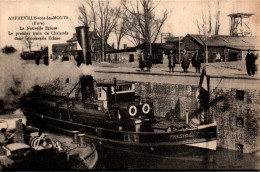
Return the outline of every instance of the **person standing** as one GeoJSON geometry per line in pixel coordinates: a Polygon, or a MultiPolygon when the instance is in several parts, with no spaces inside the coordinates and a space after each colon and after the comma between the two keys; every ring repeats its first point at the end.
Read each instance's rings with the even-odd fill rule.
{"type": "Polygon", "coordinates": [[[183,49],[182,62],[182,67],[185,73],[189,72],[187,70],[189,67],[189,62],[190,64],[189,59],[187,52],[187,50],[185,49],[183,49]]]}
{"type": "Polygon", "coordinates": [[[47,66],[49,65],[49,62],[48,55],[43,55],[44,64],[47,66]]]}
{"type": "Polygon", "coordinates": [[[40,57],[37,53],[35,56],[35,61],[36,65],[39,65],[40,63],[40,57]]]}
{"type": "Polygon", "coordinates": [[[254,54],[249,51],[251,50],[248,50],[248,52],[246,56],[246,66],[248,75],[250,76],[255,74],[255,64],[256,58],[254,54]]]}
{"type": "Polygon", "coordinates": [[[173,52],[171,49],[170,52],[168,56],[169,64],[168,62],[169,72],[174,72],[175,63],[175,59],[173,53],[173,52]]]}
{"type": "Polygon", "coordinates": [[[192,66],[195,67],[196,71],[197,74],[197,72],[200,73],[201,63],[201,58],[199,53],[197,49],[196,51],[192,58],[192,66]]]}
{"type": "Polygon", "coordinates": [[[221,62],[221,58],[220,53],[217,53],[216,56],[215,62],[221,62]]]}
{"type": "Polygon", "coordinates": [[[152,66],[152,55],[149,54],[146,64],[147,70],[149,73],[152,66]]]}
{"type": "Polygon", "coordinates": [[[139,55],[139,67],[141,71],[144,71],[145,63],[144,61],[142,51],[139,55]]]}

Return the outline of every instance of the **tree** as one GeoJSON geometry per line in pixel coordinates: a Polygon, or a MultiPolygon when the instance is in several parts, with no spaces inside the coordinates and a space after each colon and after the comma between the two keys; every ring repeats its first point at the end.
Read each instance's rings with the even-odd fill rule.
{"type": "Polygon", "coordinates": [[[125,15],[126,11],[124,9],[122,10],[121,8],[119,12],[120,18],[117,25],[115,26],[114,30],[115,36],[116,34],[117,44],[117,49],[119,49],[121,40],[125,35],[126,37],[127,31],[128,33],[128,28],[129,28],[127,24],[127,19],[126,21],[127,16],[125,15]]]}
{"type": "Polygon", "coordinates": [[[17,51],[13,46],[4,46],[6,47],[2,48],[1,52],[2,50],[2,53],[7,54],[13,53],[17,51]]]}
{"type": "Polygon", "coordinates": [[[218,35],[219,34],[220,22],[220,11],[219,4],[219,0],[218,0],[217,5],[217,12],[216,16],[215,29],[215,35],[218,35]]]}
{"type": "Polygon", "coordinates": [[[211,4],[209,1],[207,5],[208,11],[208,21],[207,18],[206,14],[203,10],[200,17],[196,17],[195,22],[194,22],[197,28],[199,34],[208,35],[217,35],[219,34],[220,22],[220,15],[219,0],[217,2],[217,11],[215,16],[215,28],[213,28],[214,26],[212,24],[214,21],[213,19],[212,21],[212,11],[211,4]],[[198,19],[201,18],[200,20],[198,19]]]}
{"type": "Polygon", "coordinates": [[[127,35],[131,38],[133,43],[137,44],[141,42],[145,43],[146,47],[145,50],[145,54],[147,55],[149,49],[150,54],[152,54],[151,47],[151,43],[154,43],[157,39],[164,23],[167,18],[168,14],[167,10],[164,11],[160,14],[162,14],[162,18],[156,18],[155,11],[156,8],[159,3],[155,4],[152,0],[136,0],[135,4],[132,3],[132,1],[127,1],[127,3],[122,2],[123,6],[125,9],[127,18],[125,19],[128,24],[129,31],[128,29],[127,35]]]}
{"type": "Polygon", "coordinates": [[[102,62],[104,58],[104,51],[106,44],[107,46],[107,41],[111,32],[112,32],[117,24],[119,17],[120,8],[118,7],[113,7],[110,5],[110,1],[106,0],[86,0],[85,2],[87,6],[85,7],[83,4],[79,6],[79,14],[78,18],[80,23],[93,29],[101,39],[102,45],[101,44],[102,54],[102,62]]]}

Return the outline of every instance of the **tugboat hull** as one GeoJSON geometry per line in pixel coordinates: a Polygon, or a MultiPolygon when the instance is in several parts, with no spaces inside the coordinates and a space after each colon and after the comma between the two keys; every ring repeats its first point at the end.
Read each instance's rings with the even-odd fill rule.
{"type": "Polygon", "coordinates": [[[38,126],[44,126],[45,129],[57,132],[68,131],[72,131],[76,130],[85,133],[85,138],[91,141],[96,144],[98,148],[105,149],[112,149],[138,154],[142,154],[146,156],[156,156],[169,157],[179,159],[188,159],[196,161],[205,161],[206,158],[208,162],[213,160],[212,156],[216,148],[216,125],[206,125],[200,129],[179,130],[177,131],[160,133],[148,132],[135,132],[119,131],[97,127],[90,126],[73,122],[62,120],[48,116],[45,116],[37,114],[24,110],[24,113],[27,117],[27,121],[31,124],[38,126]]]}

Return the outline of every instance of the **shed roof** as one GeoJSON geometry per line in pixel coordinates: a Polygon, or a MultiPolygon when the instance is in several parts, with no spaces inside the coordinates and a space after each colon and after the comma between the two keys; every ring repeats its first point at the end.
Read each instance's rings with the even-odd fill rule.
{"type": "MultiPolygon", "coordinates": [[[[257,36],[251,36],[243,37],[223,35],[218,35],[220,36],[215,36],[207,37],[207,46],[216,47],[226,47],[243,50],[251,49],[252,50],[258,50],[260,49],[259,42],[259,37],[257,36]]],[[[196,42],[202,46],[204,46],[206,42],[206,36],[203,35],[189,34],[182,40],[184,40],[188,37],[190,37],[196,41],[196,42]]]]}
{"type": "MultiPolygon", "coordinates": [[[[99,39],[99,37],[98,37],[96,32],[92,31],[89,31],[90,38],[95,39],[99,39]]],[[[77,34],[75,33],[73,33],[72,39],[71,37],[68,41],[67,39],[67,42],[73,42],[77,41],[77,34]]]]}
{"type": "MultiPolygon", "coordinates": [[[[110,80],[112,79],[108,80],[98,81],[97,85],[100,86],[111,86],[115,85],[114,80],[110,80]]],[[[127,85],[135,83],[133,82],[125,81],[121,80],[117,80],[116,83],[116,85],[127,85]]]]}
{"type": "Polygon", "coordinates": [[[62,43],[58,44],[53,44],[52,47],[52,51],[54,52],[58,52],[71,51],[75,51],[76,49],[76,43],[62,43]]]}

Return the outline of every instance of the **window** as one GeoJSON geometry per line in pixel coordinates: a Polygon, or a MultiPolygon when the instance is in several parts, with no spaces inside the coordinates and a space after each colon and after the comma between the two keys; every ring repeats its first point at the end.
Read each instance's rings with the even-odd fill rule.
{"type": "Polygon", "coordinates": [[[134,54],[130,54],[129,61],[129,62],[133,62],[134,60],[134,54]]]}
{"type": "Polygon", "coordinates": [[[236,90],[236,100],[240,100],[243,101],[244,99],[244,91],[242,90],[236,90]]]}
{"type": "Polygon", "coordinates": [[[237,144],[237,151],[243,153],[243,145],[241,144],[237,144]]]}
{"type": "Polygon", "coordinates": [[[117,91],[130,91],[132,87],[130,86],[132,85],[119,85],[117,86],[116,87],[117,91]]]}
{"type": "Polygon", "coordinates": [[[102,95],[101,94],[102,88],[100,87],[97,88],[97,93],[99,99],[102,95]]]}
{"type": "Polygon", "coordinates": [[[243,127],[244,125],[244,121],[242,117],[237,117],[236,122],[236,126],[239,127],[243,127]]]}

